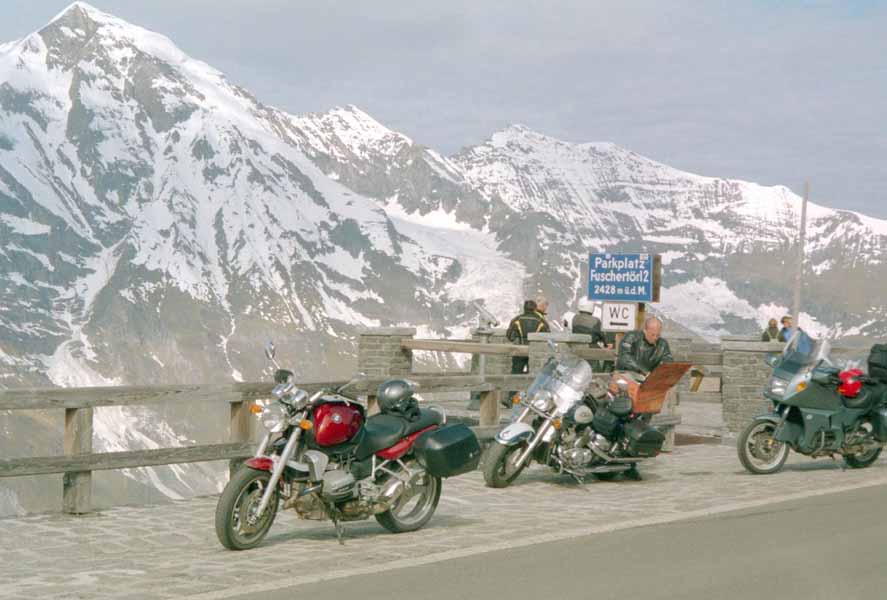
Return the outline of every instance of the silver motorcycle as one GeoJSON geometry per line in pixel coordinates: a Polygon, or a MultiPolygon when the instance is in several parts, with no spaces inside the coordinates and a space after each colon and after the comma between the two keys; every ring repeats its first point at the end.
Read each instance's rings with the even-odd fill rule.
{"type": "Polygon", "coordinates": [[[514,409],[511,423],[498,433],[485,456],[483,471],[486,485],[495,488],[507,487],[532,461],[549,466],[559,473],[569,474],[582,484],[589,474],[601,479],[610,479],[622,473],[631,478],[639,478],[637,463],[660,454],[665,437],[659,430],[649,425],[651,414],[635,413],[629,389],[632,385],[629,374],[620,374],[614,378],[612,390],[594,383],[592,370],[587,361],[567,354],[551,357],[514,409]]]}

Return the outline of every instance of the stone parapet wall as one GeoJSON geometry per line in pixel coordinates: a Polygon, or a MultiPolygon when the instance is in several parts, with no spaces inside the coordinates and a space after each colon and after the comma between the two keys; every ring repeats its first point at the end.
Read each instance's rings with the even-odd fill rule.
{"type": "Polygon", "coordinates": [[[723,359],[722,378],[723,417],[727,434],[736,435],[757,415],[767,411],[772,407],[772,403],[763,397],[763,391],[772,373],[772,369],[763,362],[768,354],[781,353],[784,347],[783,343],[772,343],[754,342],[726,337],[722,342],[723,359]]]}
{"type": "Polygon", "coordinates": [[[402,376],[408,376],[412,371],[412,350],[401,348],[402,339],[413,339],[417,330],[413,328],[369,328],[358,331],[358,369],[372,378],[380,378],[402,376]]]}

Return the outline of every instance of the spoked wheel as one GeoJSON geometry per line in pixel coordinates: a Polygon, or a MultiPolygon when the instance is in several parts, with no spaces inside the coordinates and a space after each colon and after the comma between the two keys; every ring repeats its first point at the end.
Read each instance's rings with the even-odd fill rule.
{"type": "Polygon", "coordinates": [[[494,442],[490,447],[485,458],[483,473],[486,485],[493,488],[505,488],[516,479],[530,460],[529,458],[519,468],[515,466],[518,459],[527,448],[526,443],[509,446],[494,442]]]}
{"type": "Polygon", "coordinates": [[[873,464],[880,456],[882,449],[881,447],[876,447],[857,454],[850,454],[844,455],[844,461],[847,467],[856,469],[865,468],[873,464]]]}
{"type": "Polygon", "coordinates": [[[738,444],[738,453],[741,464],[752,474],[771,474],[780,470],[786,462],[790,449],[785,443],[775,440],[773,436],[776,426],[772,421],[755,421],[748,426],[739,437],[738,444]]]}
{"type": "Polygon", "coordinates": [[[376,520],[385,528],[394,533],[400,533],[418,530],[426,524],[434,514],[439,501],[442,486],[441,479],[424,472],[415,476],[411,484],[389,510],[375,516],[376,520]]]}
{"type": "Polygon", "coordinates": [[[256,519],[256,513],[270,478],[270,473],[249,468],[242,468],[234,474],[224,490],[218,502],[215,517],[215,525],[218,538],[222,545],[231,550],[246,550],[257,546],[265,536],[273,523],[277,512],[279,497],[276,490],[273,495],[267,508],[261,518],[256,519]]]}

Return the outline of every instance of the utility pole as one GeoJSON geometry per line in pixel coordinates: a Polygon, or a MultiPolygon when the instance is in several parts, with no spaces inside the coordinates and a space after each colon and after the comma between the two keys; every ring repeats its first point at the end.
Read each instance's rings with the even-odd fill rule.
{"type": "Polygon", "coordinates": [[[806,226],[807,214],[807,208],[809,197],[809,182],[805,182],[801,216],[797,271],[795,276],[794,295],[792,314],[795,320],[795,327],[800,327],[801,297],[801,290],[803,279],[803,273],[805,261],[806,226]]]}

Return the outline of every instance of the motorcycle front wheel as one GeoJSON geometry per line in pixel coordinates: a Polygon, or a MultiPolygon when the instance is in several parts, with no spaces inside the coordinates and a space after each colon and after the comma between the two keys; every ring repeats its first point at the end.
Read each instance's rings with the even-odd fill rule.
{"type": "Polygon", "coordinates": [[[426,472],[422,474],[420,480],[410,486],[389,510],[375,516],[377,522],[390,532],[399,533],[414,531],[423,527],[430,519],[434,513],[438,504],[441,493],[442,483],[440,478],[432,476],[426,472]]]}
{"type": "Polygon", "coordinates": [[[776,425],[770,421],[753,421],[740,435],[738,441],[737,448],[740,461],[745,468],[752,474],[771,474],[780,471],[787,460],[790,449],[787,444],[778,441],[773,438],[776,425]]]}
{"type": "Polygon", "coordinates": [[[515,463],[527,447],[526,443],[517,444],[512,446],[506,446],[495,441],[488,450],[484,462],[483,473],[486,485],[492,488],[504,488],[511,484],[520,474],[530,460],[530,457],[519,468],[515,467],[515,463]]]}
{"type": "Polygon", "coordinates": [[[223,546],[231,550],[244,550],[254,548],[264,539],[275,519],[278,506],[279,496],[276,490],[273,494],[268,506],[261,518],[256,519],[255,515],[270,478],[269,472],[244,467],[238,470],[231,478],[219,499],[215,516],[215,527],[218,539],[223,546]]]}

